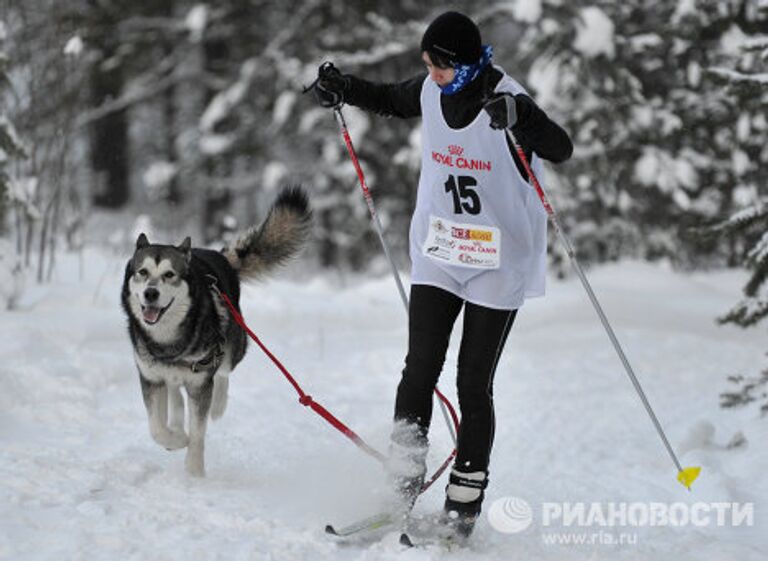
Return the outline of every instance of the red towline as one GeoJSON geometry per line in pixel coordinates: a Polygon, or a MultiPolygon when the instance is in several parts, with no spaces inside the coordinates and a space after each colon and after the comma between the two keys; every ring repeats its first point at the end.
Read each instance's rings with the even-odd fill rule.
{"type": "MultiPolygon", "coordinates": [[[[262,342],[258,337],[247,325],[242,315],[235,307],[227,295],[220,291],[214,284],[213,288],[223,300],[236,322],[264,352],[281,372],[299,395],[299,402],[303,405],[309,407],[350,440],[364,452],[382,462],[386,462],[386,456],[368,444],[355,432],[309,395],[305,393],[299,384],[286,368],[262,342]]],[[[421,492],[426,491],[440,476],[448,467],[456,454],[455,448],[443,463],[422,487],[421,492]]],[[[455,427],[458,432],[459,421],[455,410],[447,399],[439,390],[435,389],[435,394],[448,406],[455,427]]]]}

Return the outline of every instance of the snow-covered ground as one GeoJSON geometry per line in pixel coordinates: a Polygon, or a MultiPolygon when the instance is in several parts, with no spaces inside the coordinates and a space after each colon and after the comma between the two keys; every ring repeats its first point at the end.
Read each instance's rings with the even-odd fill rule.
{"type": "MultiPolygon", "coordinates": [[[[206,455],[208,476],[200,481],[184,474],[183,452],[166,452],[151,441],[118,295],[122,274],[122,261],[96,253],[87,256],[84,281],[79,281],[76,260],[63,262],[53,286],[28,289],[20,310],[0,315],[0,560],[182,560],[513,559],[597,559],[756,560],[768,557],[768,420],[759,419],[756,407],[727,412],[718,407],[718,394],[728,388],[727,374],[756,373],[764,363],[765,331],[716,326],[713,319],[737,300],[744,275],[732,272],[684,275],[664,267],[630,262],[601,267],[588,274],[683,464],[704,466],[691,494],[676,482],[672,464],[576,279],[550,282],[548,297],[527,303],[513,329],[496,378],[497,429],[487,506],[504,497],[519,497],[533,507],[534,523],[516,535],[498,532],[484,516],[468,548],[448,553],[432,547],[403,551],[394,533],[367,543],[338,544],[322,532],[327,521],[342,524],[375,510],[382,493],[382,469],[297,401],[295,393],[254,344],[232,378],[228,413],[209,428],[206,455]],[[754,524],[622,527],[542,527],[542,503],[579,503],[616,503],[754,503],[754,524]],[[564,546],[544,543],[551,532],[602,534],[634,533],[636,543],[620,546],[597,543],[564,546]],[[732,449],[726,446],[741,431],[747,444],[732,449]]],[[[330,277],[298,282],[285,273],[275,280],[245,289],[242,308],[253,329],[294,374],[309,393],[380,449],[385,451],[394,396],[405,349],[405,317],[391,278],[346,280],[343,286],[330,277]]],[[[437,410],[433,426],[432,466],[448,454],[450,439],[437,410]]],[[[421,498],[416,512],[429,513],[441,506],[443,481],[421,498]]],[[[452,397],[457,344],[454,340],[441,386],[452,397]]]]}

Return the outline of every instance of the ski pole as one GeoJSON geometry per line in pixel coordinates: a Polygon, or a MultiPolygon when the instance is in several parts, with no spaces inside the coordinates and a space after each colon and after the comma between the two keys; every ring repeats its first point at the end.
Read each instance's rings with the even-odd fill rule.
{"type": "MultiPolygon", "coordinates": [[[[341,108],[341,103],[333,108],[335,117],[339,125],[347,149],[356,171],[363,194],[376,231],[385,254],[387,258],[403,304],[407,315],[408,314],[409,302],[400,276],[385,239],[382,226],[374,205],[373,199],[368,187],[348,130],[341,108]]],[[[446,423],[455,447],[457,444],[456,426],[458,423],[455,411],[447,409],[451,404],[436,386],[434,391],[438,398],[442,414],[446,423]]]]}
{"type": "Polygon", "coordinates": [[[564,246],[573,266],[595,309],[605,330],[609,337],[632,383],[678,471],[677,480],[689,490],[701,471],[701,467],[682,467],[669,442],[658,419],[653,410],[598,300],[576,256],[575,251],[569,239],[564,233],[557,215],[550,203],[546,194],[536,177],[523,150],[511,130],[505,129],[507,134],[523,164],[556,232],[558,237],[564,246]]]}

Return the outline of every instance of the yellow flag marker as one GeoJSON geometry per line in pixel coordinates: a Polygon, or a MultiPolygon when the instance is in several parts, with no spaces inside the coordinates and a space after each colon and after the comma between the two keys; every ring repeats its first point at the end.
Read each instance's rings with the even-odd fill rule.
{"type": "Polygon", "coordinates": [[[684,485],[690,492],[692,483],[698,478],[701,471],[701,467],[688,467],[680,470],[677,477],[678,481],[684,485]]]}

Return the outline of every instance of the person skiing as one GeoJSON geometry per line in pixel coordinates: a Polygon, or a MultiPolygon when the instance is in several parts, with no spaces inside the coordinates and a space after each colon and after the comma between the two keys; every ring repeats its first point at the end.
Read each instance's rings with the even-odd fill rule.
{"type": "Polygon", "coordinates": [[[481,511],[495,429],[493,386],[495,372],[510,329],[525,298],[544,295],[547,217],[523,165],[503,129],[511,128],[538,178],[542,180],[541,158],[556,163],[569,159],[573,149],[569,135],[540,109],[520,84],[491,62],[492,47],[482,44],[479,28],[467,15],[452,11],[439,15],[427,28],[421,40],[421,57],[428,71],[400,83],[376,83],[342,72],[328,62],[321,66],[313,92],[323,107],[336,107],[346,103],[380,115],[404,118],[421,117],[421,168],[416,205],[410,228],[411,277],[408,348],[402,376],[397,389],[388,468],[406,510],[410,510],[424,483],[433,391],[441,373],[454,323],[463,307],[464,315],[457,371],[457,387],[461,416],[456,457],[450,476],[441,521],[463,539],[469,536],[481,511]]]}

